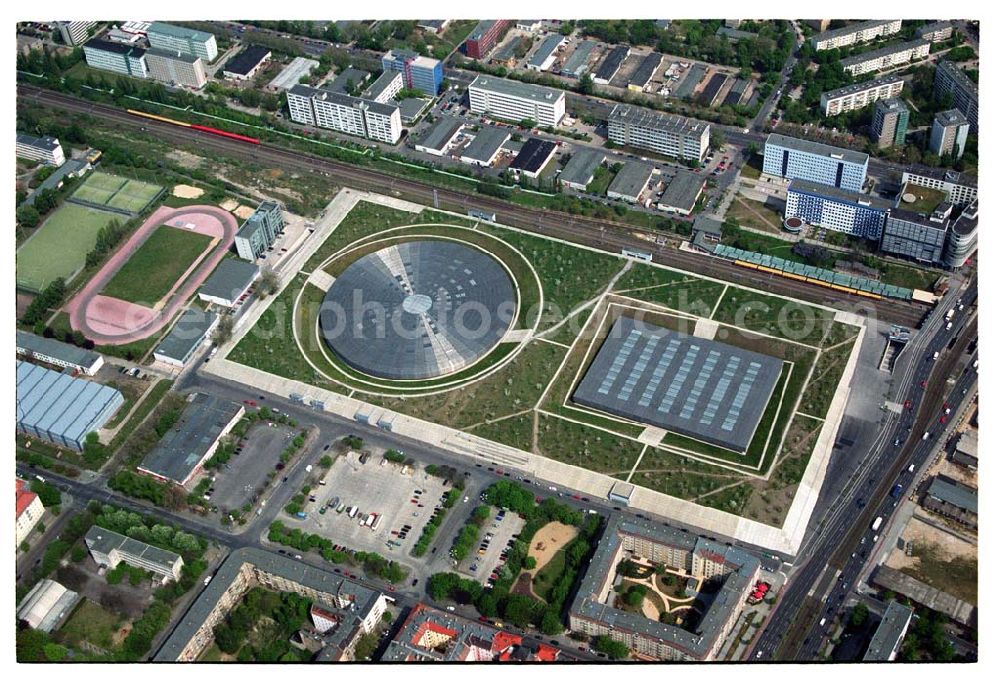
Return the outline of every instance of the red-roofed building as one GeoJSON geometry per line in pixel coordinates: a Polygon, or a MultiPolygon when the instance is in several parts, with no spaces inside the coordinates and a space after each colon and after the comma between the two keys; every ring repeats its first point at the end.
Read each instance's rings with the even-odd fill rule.
{"type": "Polygon", "coordinates": [[[44,513],[44,508],[38,495],[31,491],[24,480],[16,479],[16,538],[18,547],[41,519],[44,513]]]}

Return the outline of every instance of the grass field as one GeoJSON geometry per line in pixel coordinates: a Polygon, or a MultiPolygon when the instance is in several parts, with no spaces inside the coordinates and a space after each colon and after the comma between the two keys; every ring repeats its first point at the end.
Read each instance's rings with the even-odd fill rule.
{"type": "Polygon", "coordinates": [[[120,624],[118,617],[89,599],[83,598],[70,617],[59,631],[58,635],[65,644],[75,647],[79,647],[80,643],[85,641],[104,649],[112,649],[113,636],[120,624]]]}
{"type": "Polygon", "coordinates": [[[102,295],[151,306],[163,298],[191,265],[208,247],[213,239],[208,236],[168,226],[159,226],[117,272],[102,291],[102,295]]]}
{"type": "Polygon", "coordinates": [[[100,172],[93,172],[73,194],[73,198],[99,206],[105,206],[117,209],[121,209],[134,213],[142,211],[162,190],[161,186],[100,172]]]}
{"type": "Polygon", "coordinates": [[[19,287],[38,292],[57,277],[68,278],[84,265],[87,254],[94,248],[99,230],[113,220],[123,221],[122,216],[74,204],[64,204],[47,219],[38,230],[16,253],[16,280],[19,287]]]}

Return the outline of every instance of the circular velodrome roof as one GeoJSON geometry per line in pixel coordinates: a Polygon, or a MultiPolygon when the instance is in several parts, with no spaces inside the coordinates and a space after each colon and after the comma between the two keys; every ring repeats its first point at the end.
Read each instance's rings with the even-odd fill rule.
{"type": "Polygon", "coordinates": [[[517,305],[514,284],[503,266],[490,255],[464,244],[439,240],[420,240],[399,243],[369,254],[349,265],[328,290],[320,314],[320,329],[329,347],[350,366],[374,377],[402,380],[433,378],[466,368],[488,352],[504,336],[516,315],[517,305]]]}

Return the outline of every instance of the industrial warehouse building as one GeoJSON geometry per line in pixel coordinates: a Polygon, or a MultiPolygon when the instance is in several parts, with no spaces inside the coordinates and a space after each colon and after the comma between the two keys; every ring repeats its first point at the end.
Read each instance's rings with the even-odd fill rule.
{"type": "Polygon", "coordinates": [[[581,191],[585,190],[587,186],[592,181],[597,170],[605,160],[605,152],[590,148],[579,148],[572,156],[565,166],[559,178],[563,185],[581,191]]]}
{"type": "Polygon", "coordinates": [[[69,616],[79,599],[79,594],[66,588],[59,583],[50,579],[42,578],[25,596],[17,607],[16,613],[18,620],[24,621],[31,628],[45,632],[53,632],[69,616]]]}
{"type": "Polygon", "coordinates": [[[313,70],[319,66],[319,61],[303,57],[295,57],[275,78],[271,80],[267,87],[272,91],[283,90],[287,90],[298,84],[303,77],[309,75],[313,70]]]}
{"type": "Polygon", "coordinates": [[[747,451],[782,371],[782,363],[778,359],[711,340],[694,337],[624,316],[617,319],[572,396],[574,403],[620,417],[654,426],[741,453],[747,451]]]}
{"type": "Polygon", "coordinates": [[[509,170],[518,175],[522,175],[532,178],[537,178],[556,152],[558,146],[552,142],[533,137],[526,141],[517,155],[509,166],[509,170]]]}
{"type": "Polygon", "coordinates": [[[220,318],[218,314],[202,311],[199,307],[191,306],[185,310],[170,331],[162,340],[154,350],[154,359],[175,367],[183,367],[192,356],[202,342],[207,339],[218,323],[220,318]]]}
{"type": "Polygon", "coordinates": [[[204,301],[229,308],[233,307],[240,297],[247,292],[260,275],[260,269],[253,263],[235,259],[224,259],[206,280],[198,292],[199,298],[204,301]]]}
{"type": "Polygon", "coordinates": [[[16,359],[17,384],[16,389],[16,414],[18,431],[78,451],[82,451],[87,434],[102,427],[124,403],[124,397],[118,390],[86,380],[78,378],[16,359]]]}
{"type": "Polygon", "coordinates": [[[201,468],[203,464],[216,450],[220,441],[242,417],[244,410],[242,405],[202,393],[196,393],[189,401],[176,424],[164,435],[156,446],[150,451],[137,468],[138,472],[150,475],[162,481],[166,481],[185,486],[201,468]]]}
{"type": "Polygon", "coordinates": [[[149,571],[162,577],[162,581],[178,581],[184,562],[180,555],[145,543],[95,525],[90,528],[84,537],[85,542],[92,556],[97,564],[111,568],[117,567],[120,562],[149,571]]]}
{"type": "Polygon", "coordinates": [[[45,362],[63,368],[67,368],[79,371],[89,376],[94,376],[104,363],[104,358],[100,354],[64,342],[38,336],[32,333],[18,330],[16,334],[16,353],[32,359],[45,362]]]}
{"type": "Polygon", "coordinates": [[[483,125],[479,130],[474,138],[462,152],[460,160],[464,163],[487,167],[491,166],[505,144],[512,136],[507,128],[489,126],[483,125]]]}
{"type": "Polygon", "coordinates": [[[470,85],[468,91],[471,112],[478,115],[488,115],[501,119],[516,122],[530,120],[541,126],[556,126],[565,115],[565,92],[551,88],[490,76],[479,75],[470,85]]]}
{"type": "Polygon", "coordinates": [[[619,199],[633,204],[638,202],[646,189],[654,171],[654,167],[646,163],[635,161],[630,161],[623,164],[607,188],[607,197],[613,199],[619,199]]]}
{"type": "Polygon", "coordinates": [[[435,122],[423,137],[415,146],[416,150],[440,157],[444,155],[451,144],[462,129],[463,125],[461,120],[448,116],[442,116],[435,122]]]}
{"type": "Polygon", "coordinates": [[[693,119],[657,113],[643,108],[617,103],[608,117],[608,139],[618,145],[649,150],[668,156],[688,160],[703,161],[708,151],[710,138],[710,125],[693,119]]]}
{"type": "Polygon", "coordinates": [[[223,68],[223,75],[226,79],[239,80],[248,80],[253,78],[271,57],[271,50],[265,47],[252,44],[230,60],[223,68]]]}
{"type": "Polygon", "coordinates": [[[657,209],[671,213],[676,213],[687,217],[694,211],[698,200],[702,194],[706,185],[706,179],[697,173],[686,170],[680,169],[666,187],[657,205],[657,209]]]}

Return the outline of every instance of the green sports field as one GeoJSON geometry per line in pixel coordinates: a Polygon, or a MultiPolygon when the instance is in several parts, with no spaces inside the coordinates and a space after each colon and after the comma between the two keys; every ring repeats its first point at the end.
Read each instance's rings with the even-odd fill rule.
{"type": "Polygon", "coordinates": [[[120,209],[135,213],[142,211],[162,190],[161,186],[101,172],[92,172],[73,194],[73,198],[97,206],[106,206],[111,208],[120,209]]]}
{"type": "Polygon", "coordinates": [[[66,203],[58,209],[38,228],[38,232],[26,241],[16,253],[16,279],[18,287],[33,291],[39,291],[59,276],[67,278],[84,265],[87,253],[94,248],[99,230],[113,220],[124,221],[123,216],[70,203],[66,203]]]}
{"type": "Polygon", "coordinates": [[[130,257],[103,289],[101,294],[123,300],[150,306],[162,299],[189,267],[211,245],[212,237],[168,226],[160,225],[130,257]]]}

